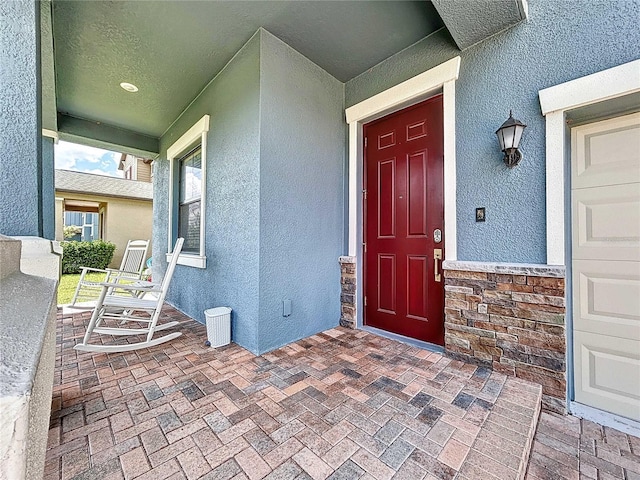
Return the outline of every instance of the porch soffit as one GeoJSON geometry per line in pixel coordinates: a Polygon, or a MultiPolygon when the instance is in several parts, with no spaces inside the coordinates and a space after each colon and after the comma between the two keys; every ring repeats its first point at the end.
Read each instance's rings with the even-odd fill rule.
{"type": "Polygon", "coordinates": [[[130,1],[118,2],[70,2],[53,0],[53,37],[55,48],[56,99],[58,112],[69,118],[81,119],[134,132],[157,139],[261,26],[265,28],[343,82],[348,80],[442,27],[442,22],[431,2],[414,1],[384,2],[373,1],[311,2],[272,1],[268,2],[203,1],[199,2],[130,1]],[[120,88],[120,82],[129,82],[139,86],[139,92],[131,94],[120,88]]]}
{"type": "MultiPolygon", "coordinates": [[[[418,1],[344,1],[338,2],[256,1],[242,2],[228,1],[168,2],[164,1],[74,2],[52,0],[51,27],[47,15],[43,15],[43,32],[52,31],[53,40],[43,42],[43,49],[54,49],[55,85],[49,81],[42,87],[55,92],[55,107],[58,113],[57,121],[61,139],[147,156],[158,154],[158,139],[201,91],[221,70],[259,28],[265,28],[342,82],[346,82],[446,25],[459,47],[464,48],[513,25],[526,17],[526,0],[514,0],[458,2],[448,0],[418,1]],[[139,87],[138,93],[129,93],[120,88],[120,82],[131,82],[139,87]]],[[[43,61],[52,53],[43,51],[43,61]]]]}

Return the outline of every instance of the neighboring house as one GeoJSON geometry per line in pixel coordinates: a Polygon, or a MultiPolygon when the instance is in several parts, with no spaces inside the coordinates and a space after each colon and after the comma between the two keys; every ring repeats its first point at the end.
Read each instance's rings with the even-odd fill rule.
{"type": "Polygon", "coordinates": [[[133,155],[122,153],[117,169],[123,171],[123,178],[130,180],[135,180],[145,182],[152,182],[153,175],[152,170],[152,159],[145,159],[137,157],[133,155]]]}
{"type": "Polygon", "coordinates": [[[88,241],[100,239],[114,243],[116,248],[110,267],[119,267],[128,241],[134,239],[150,239],[152,234],[153,189],[151,183],[65,170],[55,170],[56,223],[56,240],[63,240],[63,227],[74,225],[81,227],[80,235],[71,239],[88,241]]]}
{"type": "MultiPolygon", "coordinates": [[[[21,127],[36,135],[38,113],[24,114],[41,98],[16,74],[24,107],[9,115],[15,124],[3,129],[5,144],[20,145],[20,171],[34,181],[19,188],[2,179],[3,196],[21,211],[18,219],[0,215],[0,232],[46,236],[52,211],[41,198],[50,196],[48,164],[53,137],[74,138],[95,145],[113,145],[133,154],[154,157],[154,278],[166,268],[165,257],[179,235],[188,238],[167,300],[202,323],[205,308],[226,305],[233,309],[232,339],[257,355],[340,324],[398,338],[544,385],[544,407],[555,411],[594,412],[627,422],[640,422],[639,218],[640,43],[639,0],[571,2],[554,1],[472,2],[437,0],[430,2],[193,2],[188,8],[168,1],[161,10],[145,2],[129,2],[116,9],[106,2],[53,2],[53,32],[50,12],[14,2],[0,32],[24,31],[27,39],[1,60],[36,75],[35,16],[41,14],[45,128],[43,168],[23,159],[38,158],[39,144],[21,137],[21,127]],[[522,162],[507,168],[495,134],[510,112],[527,125],[521,140],[522,162]],[[139,80],[140,94],[117,91],[117,82],[139,80]],[[96,18],[115,26],[116,32],[77,27],[95,24],[96,18]],[[46,62],[53,63],[52,37],[55,41],[55,79],[46,62]]],[[[18,154],[4,146],[3,163],[18,154]]],[[[2,101],[15,106],[16,95],[2,101]]]]}

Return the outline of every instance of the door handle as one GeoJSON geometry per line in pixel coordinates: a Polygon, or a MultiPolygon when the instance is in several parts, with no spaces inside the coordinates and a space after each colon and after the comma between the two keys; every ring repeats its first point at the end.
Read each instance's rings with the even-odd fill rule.
{"type": "Polygon", "coordinates": [[[441,275],[439,272],[439,260],[442,260],[442,249],[434,249],[433,254],[434,252],[434,277],[436,282],[441,282],[441,275]]]}

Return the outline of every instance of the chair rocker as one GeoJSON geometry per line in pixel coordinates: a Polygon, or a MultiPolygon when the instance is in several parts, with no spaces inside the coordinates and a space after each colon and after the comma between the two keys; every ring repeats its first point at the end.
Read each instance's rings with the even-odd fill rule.
{"type": "Polygon", "coordinates": [[[110,282],[102,282],[100,294],[82,342],[76,345],[74,349],[79,351],[112,353],[129,351],[156,346],[181,336],[182,332],[175,332],[154,339],[155,332],[164,330],[177,326],[180,322],[174,321],[159,325],[157,324],[170,282],[173,274],[184,242],[184,238],[178,238],[174,247],[170,263],[161,284],[139,281],[132,284],[122,284],[110,282]],[[89,343],[93,334],[119,336],[146,335],[145,339],[139,342],[118,344],[89,343]],[[132,293],[127,296],[112,294],[114,288],[132,293]],[[147,293],[153,293],[157,294],[156,298],[142,297],[147,293]],[[136,327],[124,327],[131,322],[135,323],[136,327]]]}
{"type": "MultiPolygon", "coordinates": [[[[103,283],[125,284],[140,280],[144,266],[149,244],[149,240],[130,240],[127,244],[120,267],[119,269],[100,269],[88,267],[82,267],[82,272],[70,305],[76,308],[93,308],[93,306],[84,306],[76,305],[77,303],[94,301],[99,297],[103,283]],[[101,282],[91,281],[86,278],[87,273],[94,273],[96,272],[104,273],[104,277],[101,282]]],[[[109,293],[113,293],[113,288],[109,293]]]]}

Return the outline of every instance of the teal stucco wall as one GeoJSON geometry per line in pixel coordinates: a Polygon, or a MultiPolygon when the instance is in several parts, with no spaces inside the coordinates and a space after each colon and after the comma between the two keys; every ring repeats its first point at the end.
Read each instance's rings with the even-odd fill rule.
{"type": "Polygon", "coordinates": [[[345,137],[343,115],[344,85],[304,57],[264,30],[259,30],[218,76],[201,93],[160,140],[161,155],[156,168],[154,191],[163,193],[154,196],[154,263],[164,269],[168,230],[167,225],[169,168],[166,159],[166,149],[205,114],[211,115],[207,144],[206,270],[178,265],[168,297],[169,301],[195,319],[204,322],[204,309],[219,306],[232,307],[232,340],[255,353],[264,352],[337,325],[339,318],[340,277],[337,259],[343,247],[343,180],[345,137]],[[292,315],[282,316],[283,299],[292,300],[292,315]]]}
{"type": "Polygon", "coordinates": [[[259,310],[259,104],[260,91],[259,78],[260,45],[259,35],[255,35],[235,56],[222,72],[215,77],[160,140],[160,159],[156,161],[154,179],[154,217],[153,226],[154,264],[158,270],[165,270],[168,239],[168,216],[169,168],[165,151],[205,114],[210,114],[210,128],[207,138],[207,200],[205,220],[207,269],[177,265],[167,300],[199,322],[204,322],[204,309],[218,306],[228,306],[233,308],[232,324],[233,340],[251,351],[258,351],[257,339],[259,310]]]}
{"type": "Polygon", "coordinates": [[[259,341],[260,351],[268,351],[281,345],[336,326],[340,315],[340,271],[337,259],[342,254],[344,137],[343,84],[280,40],[263,30],[261,35],[260,184],[260,308],[259,341]],[[283,317],[283,299],[291,300],[291,316],[283,317]]]}
{"type": "MultiPolygon", "coordinates": [[[[44,204],[43,200],[53,194],[53,181],[43,181],[42,141],[41,135],[40,48],[40,7],[38,3],[26,1],[14,2],[0,2],[0,100],[0,193],[3,199],[0,203],[0,233],[12,236],[43,236],[43,216],[53,220],[55,203],[44,204]]],[[[46,174],[52,175],[47,165],[46,174]]]]}
{"type": "Polygon", "coordinates": [[[54,147],[54,139],[42,136],[42,174],[41,198],[43,214],[42,219],[42,230],[40,235],[44,238],[54,240],[55,236],[55,170],[54,147]]]}

